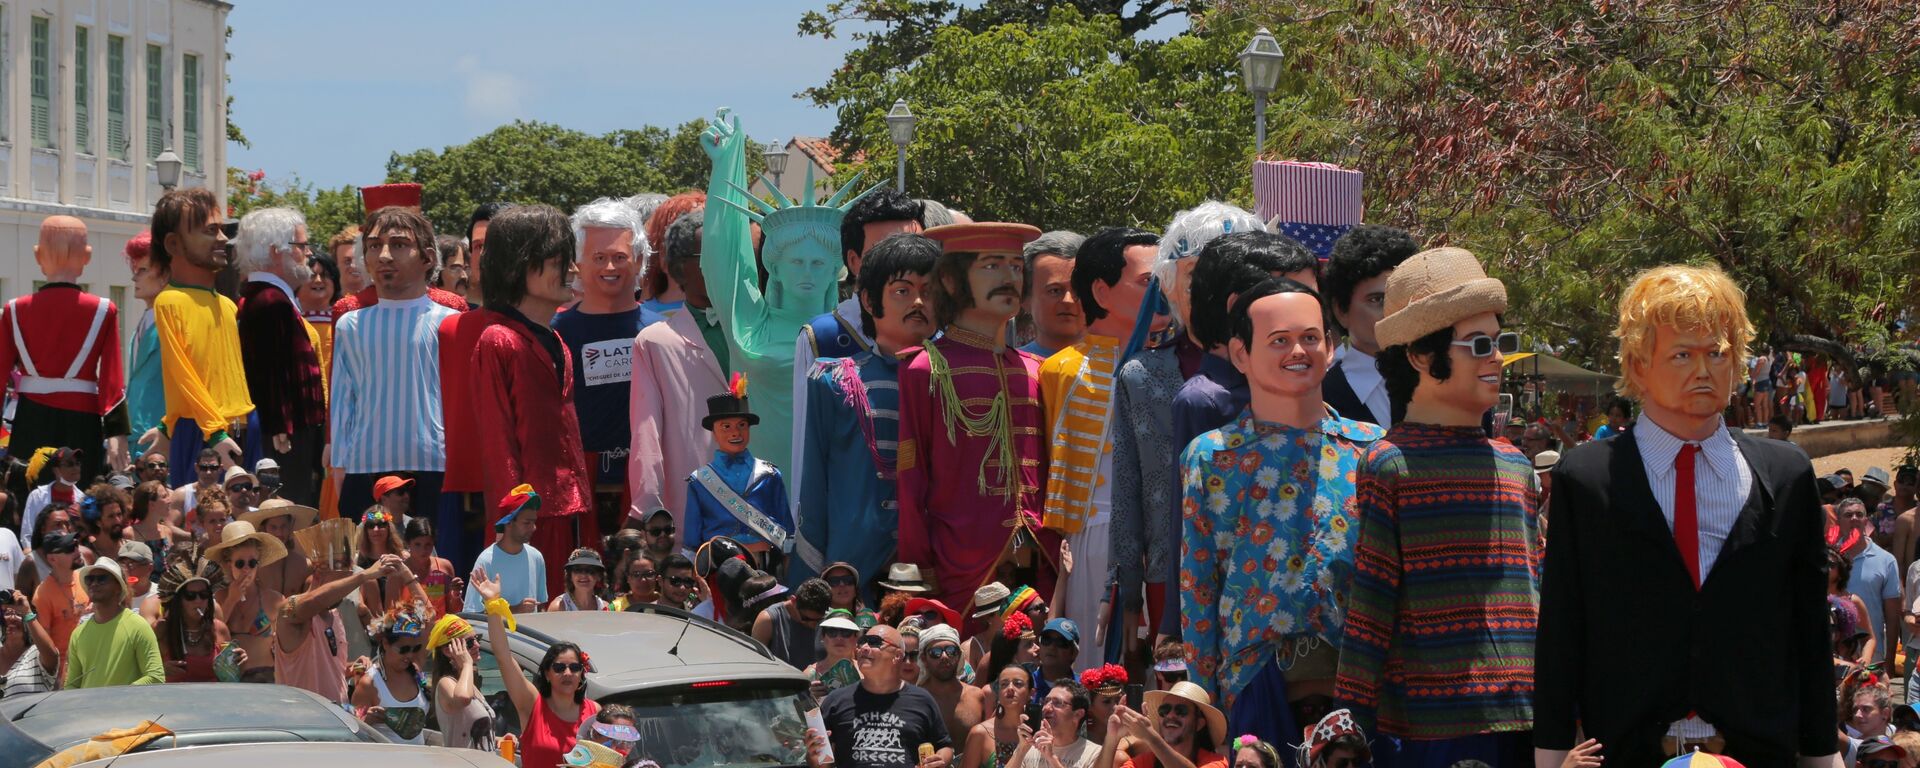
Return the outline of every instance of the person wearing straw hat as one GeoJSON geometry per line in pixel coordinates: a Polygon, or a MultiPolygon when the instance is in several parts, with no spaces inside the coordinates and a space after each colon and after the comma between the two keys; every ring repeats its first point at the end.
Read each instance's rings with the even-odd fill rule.
{"type": "Polygon", "coordinates": [[[1518,336],[1500,330],[1508,299],[1504,284],[1486,275],[1471,251],[1438,247],[1409,257],[1388,277],[1384,313],[1374,330],[1382,349],[1378,363],[1391,397],[1406,404],[1405,418],[1371,446],[1358,474],[1358,538],[1352,556],[1355,567],[1339,657],[1335,697],[1363,727],[1399,741],[1396,766],[1450,766],[1464,759],[1515,766],[1531,756],[1534,631],[1537,614],[1537,511],[1532,465],[1516,446],[1488,438],[1481,421],[1498,399],[1504,355],[1517,351],[1518,336]]]}
{"type": "Polygon", "coordinates": [[[258,508],[240,515],[238,519],[254,526],[256,530],[278,539],[286,549],[287,556],[270,565],[261,566],[258,577],[264,586],[283,595],[303,588],[312,569],[305,556],[294,545],[294,533],[314,525],[320,515],[316,509],[287,500],[275,498],[264,501],[258,508]]]}
{"type": "Polygon", "coordinates": [[[1649,764],[1700,745],[1750,766],[1835,765],[1839,762],[1826,579],[1825,519],[1811,462],[1800,448],[1726,427],[1723,414],[1755,332],[1744,294],[1730,276],[1713,267],[1663,266],[1639,274],[1617,304],[1621,395],[1641,401],[1642,417],[1624,434],[1571,447],[1556,466],[1543,571],[1533,726],[1537,760],[1558,763],[1580,733],[1601,740],[1608,765],[1649,764]]]}
{"type": "Polygon", "coordinates": [[[943,603],[964,606],[976,588],[990,581],[1017,578],[1052,593],[1061,536],[1041,525],[1046,476],[1045,420],[1038,375],[1042,360],[1007,345],[1005,328],[1021,308],[1021,247],[1041,233],[1035,226],[1009,223],[974,223],[934,227],[923,234],[943,244],[931,282],[936,323],[944,332],[907,356],[900,367],[901,429],[898,457],[899,522],[898,561],[931,570],[943,603]]]}
{"type": "Polygon", "coordinates": [[[68,690],[123,685],[144,685],[165,683],[166,672],[153,629],[143,617],[128,609],[126,603],[130,592],[119,565],[114,559],[103,557],[81,570],[78,575],[92,604],[93,614],[75,629],[69,641],[64,686],[68,690]]]}
{"type": "Polygon", "coordinates": [[[975,591],[971,605],[973,606],[968,618],[983,621],[980,630],[967,638],[962,645],[965,664],[977,670],[983,670],[994,637],[998,637],[1005,620],[1005,608],[1011,593],[1004,585],[996,581],[982,586],[975,591]]]}
{"type": "Polygon", "coordinates": [[[1344,417],[1325,406],[1322,384],[1333,350],[1323,302],[1311,288],[1285,277],[1267,279],[1239,294],[1230,313],[1230,359],[1249,381],[1249,405],[1233,422],[1195,437],[1182,456],[1184,524],[1182,541],[1180,611],[1194,682],[1218,695],[1237,729],[1277,741],[1292,733],[1295,720],[1308,719],[1331,698],[1342,625],[1339,592],[1351,577],[1353,543],[1359,504],[1353,479],[1369,448],[1385,435],[1380,427],[1344,417]]]}
{"type": "Polygon", "coordinates": [[[1105,749],[1110,755],[1116,753],[1122,740],[1130,740],[1138,747],[1134,755],[1122,764],[1128,768],[1150,768],[1188,765],[1200,768],[1226,768],[1229,758],[1216,753],[1212,750],[1226,738],[1227,717],[1211,704],[1211,698],[1203,688],[1191,682],[1183,681],[1164,691],[1149,691],[1143,695],[1142,710],[1136,711],[1123,705],[1116,707],[1107,731],[1105,749]]]}
{"type": "Polygon", "coordinates": [[[248,682],[272,682],[274,618],[285,598],[259,580],[260,569],[278,562],[287,555],[287,549],[279,539],[257,530],[251,522],[233,521],[220,529],[218,542],[205,548],[204,557],[222,568],[226,583],[215,597],[217,616],[225,621],[234,640],[256,666],[242,671],[242,680],[248,682]]]}

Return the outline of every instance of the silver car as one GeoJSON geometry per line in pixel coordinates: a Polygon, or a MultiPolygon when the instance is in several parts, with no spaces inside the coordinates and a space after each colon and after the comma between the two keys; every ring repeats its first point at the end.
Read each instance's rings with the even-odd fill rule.
{"type": "MultiPolygon", "coordinates": [[[[587,694],[600,704],[625,704],[636,711],[636,726],[642,738],[634,753],[657,761],[665,768],[703,768],[707,766],[804,766],[804,712],[814,706],[807,676],[778,659],[757,641],[721,624],[670,608],[644,606],[641,612],[558,612],[520,615],[510,639],[512,656],[531,680],[538,675],[537,666],[551,644],[564,641],[577,644],[591,657],[587,694]]],[[[484,629],[485,615],[467,615],[480,631],[479,688],[495,708],[497,729],[518,728],[518,718],[500,680],[498,662],[484,629]]]]}
{"type": "Polygon", "coordinates": [[[269,743],[259,744],[196,747],[130,755],[78,764],[75,768],[260,768],[341,768],[345,766],[404,766],[408,768],[512,768],[512,764],[491,753],[473,750],[382,744],[302,744],[269,743]]]}

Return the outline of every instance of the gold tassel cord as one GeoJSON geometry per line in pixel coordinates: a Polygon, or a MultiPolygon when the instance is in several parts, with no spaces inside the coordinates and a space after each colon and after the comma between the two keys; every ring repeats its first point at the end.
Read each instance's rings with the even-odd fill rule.
{"type": "Polygon", "coordinates": [[[985,495],[997,494],[1009,501],[1017,499],[1020,484],[1017,480],[1018,460],[1012,444],[1010,412],[1005,374],[999,355],[994,355],[995,371],[998,387],[994,400],[984,413],[976,415],[968,411],[954,389],[949,363],[933,343],[923,347],[929,361],[930,384],[940,398],[949,444],[956,442],[955,419],[970,437],[989,437],[988,456],[997,456],[1002,469],[1003,482],[997,486],[988,480],[988,461],[983,460],[977,475],[978,491],[985,495]]]}

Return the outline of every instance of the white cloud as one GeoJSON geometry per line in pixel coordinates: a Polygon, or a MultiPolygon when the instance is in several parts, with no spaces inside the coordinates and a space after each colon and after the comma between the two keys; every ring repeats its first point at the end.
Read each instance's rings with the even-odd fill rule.
{"type": "Polygon", "coordinates": [[[526,92],[524,85],[515,75],[484,69],[474,56],[462,56],[455,62],[455,70],[465,81],[464,107],[470,117],[492,123],[502,122],[524,116],[522,100],[526,92]]]}

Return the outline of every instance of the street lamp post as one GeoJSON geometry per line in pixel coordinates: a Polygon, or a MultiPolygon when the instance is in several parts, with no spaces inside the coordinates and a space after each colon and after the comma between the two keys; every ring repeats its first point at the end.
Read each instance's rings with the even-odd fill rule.
{"type": "Polygon", "coordinates": [[[781,186],[781,180],[788,158],[788,154],[784,145],[769,144],[763,152],[763,158],[766,169],[772,176],[773,184],[776,190],[781,186]]]}
{"type": "Polygon", "coordinates": [[[184,164],[182,159],[176,154],[172,148],[168,146],[154,160],[157,179],[163,190],[170,191],[178,185],[184,164]]]}
{"type": "Polygon", "coordinates": [[[910,111],[905,99],[898,99],[885,117],[891,139],[897,148],[896,190],[904,194],[905,187],[906,150],[912,140],[917,119],[910,111]]]}
{"type": "Polygon", "coordinates": [[[1265,27],[1261,27],[1245,49],[1238,55],[1244,86],[1254,97],[1256,128],[1256,159],[1264,147],[1267,97],[1276,89],[1281,74],[1284,55],[1278,42],[1265,27]]]}

